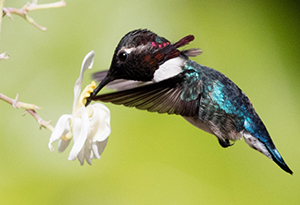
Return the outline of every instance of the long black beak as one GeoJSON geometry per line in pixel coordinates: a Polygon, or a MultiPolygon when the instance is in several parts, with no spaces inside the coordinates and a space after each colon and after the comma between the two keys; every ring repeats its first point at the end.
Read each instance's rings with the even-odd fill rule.
{"type": "MultiPolygon", "coordinates": [[[[106,85],[110,82],[114,80],[114,79],[111,75],[107,74],[106,76],[100,83],[92,93],[90,97],[96,96],[99,91],[106,85]]],[[[84,105],[87,106],[90,104],[91,100],[87,100],[86,104],[84,105]]]]}

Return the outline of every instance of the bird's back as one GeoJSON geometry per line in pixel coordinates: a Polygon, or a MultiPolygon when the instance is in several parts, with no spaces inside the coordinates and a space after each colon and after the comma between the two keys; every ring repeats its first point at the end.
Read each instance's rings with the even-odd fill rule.
{"type": "Polygon", "coordinates": [[[226,143],[230,140],[236,140],[244,136],[245,141],[253,148],[261,152],[274,161],[287,172],[292,173],[277,150],[265,126],[253,107],[249,99],[239,87],[223,74],[211,68],[199,64],[193,61],[189,60],[185,63],[185,69],[192,69],[199,73],[199,77],[201,88],[198,119],[199,127],[195,123],[195,119],[191,122],[189,118],[187,120],[198,127],[215,135],[219,138],[220,144],[225,147],[231,145],[226,143]]]}

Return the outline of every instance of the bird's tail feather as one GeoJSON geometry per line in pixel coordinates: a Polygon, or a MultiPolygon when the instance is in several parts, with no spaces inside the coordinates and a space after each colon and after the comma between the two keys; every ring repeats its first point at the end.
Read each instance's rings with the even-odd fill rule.
{"type": "Polygon", "coordinates": [[[269,151],[271,154],[273,161],[280,167],[285,171],[291,174],[293,174],[292,170],[289,168],[276,148],[274,149],[269,149],[268,146],[266,146],[269,151]]]}
{"type": "Polygon", "coordinates": [[[280,167],[285,171],[291,174],[293,174],[293,172],[291,170],[284,161],[282,157],[279,153],[272,141],[270,138],[267,142],[263,142],[256,137],[252,135],[248,132],[244,132],[244,138],[246,143],[251,147],[259,151],[271,159],[280,167]]]}

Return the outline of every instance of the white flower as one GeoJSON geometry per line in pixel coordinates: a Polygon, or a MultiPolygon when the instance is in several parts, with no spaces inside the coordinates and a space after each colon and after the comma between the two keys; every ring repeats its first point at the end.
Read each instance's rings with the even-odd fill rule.
{"type": "Polygon", "coordinates": [[[52,152],[54,150],[52,144],[55,141],[59,140],[58,149],[59,152],[63,152],[69,144],[72,138],[74,139],[74,144],[69,155],[68,160],[75,160],[77,157],[82,166],[85,158],[88,164],[92,164],[91,159],[95,158],[99,159],[107,143],[108,137],[111,131],[110,126],[110,112],[107,107],[100,103],[89,105],[85,108],[86,99],[96,86],[94,82],[86,87],[80,95],[83,76],[84,72],[88,69],[92,68],[94,57],[94,51],[92,51],[86,55],[82,63],[80,75],[75,84],[74,89],[74,97],[72,114],[65,114],[60,117],[51,135],[48,146],[52,152]]]}

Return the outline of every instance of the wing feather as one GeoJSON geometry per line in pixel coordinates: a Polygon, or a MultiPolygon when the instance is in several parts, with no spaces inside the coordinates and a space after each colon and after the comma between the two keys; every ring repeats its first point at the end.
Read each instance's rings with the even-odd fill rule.
{"type": "Polygon", "coordinates": [[[197,107],[199,100],[200,94],[197,99],[187,101],[181,98],[182,90],[183,90],[185,74],[182,73],[174,77],[159,82],[130,89],[107,94],[90,97],[89,100],[108,102],[120,105],[121,104],[128,107],[135,107],[142,110],[147,110],[151,112],[174,114],[185,116],[193,116],[197,114],[197,107]]]}
{"type": "MultiPolygon", "coordinates": [[[[141,81],[128,80],[124,79],[118,79],[109,83],[107,86],[109,89],[114,90],[120,91],[129,89],[142,86],[148,84],[152,83],[152,81],[145,82],[141,81]]],[[[108,70],[104,70],[106,71],[102,71],[94,73],[92,77],[95,81],[100,82],[104,79],[108,72],[108,70]]]]}

